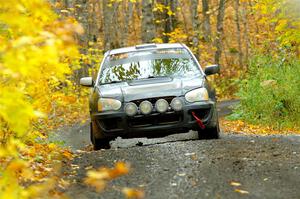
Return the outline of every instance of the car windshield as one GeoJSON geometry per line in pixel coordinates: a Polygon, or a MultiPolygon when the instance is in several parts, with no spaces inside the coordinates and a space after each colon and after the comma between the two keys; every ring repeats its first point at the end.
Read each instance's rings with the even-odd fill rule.
{"type": "Polygon", "coordinates": [[[100,75],[99,83],[102,84],[113,83],[125,81],[144,79],[150,78],[165,77],[184,77],[197,76],[201,74],[200,70],[191,56],[188,51],[182,48],[174,48],[170,49],[163,49],[142,51],[117,54],[108,56],[104,61],[103,68],[100,75]]]}

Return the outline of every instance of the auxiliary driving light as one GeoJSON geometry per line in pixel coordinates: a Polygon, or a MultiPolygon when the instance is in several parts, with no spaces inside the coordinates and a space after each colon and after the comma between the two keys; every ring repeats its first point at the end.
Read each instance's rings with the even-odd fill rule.
{"type": "Polygon", "coordinates": [[[181,111],[183,107],[183,103],[181,99],[179,98],[174,98],[171,102],[171,106],[173,110],[177,111],[181,111]]]}
{"type": "Polygon", "coordinates": [[[156,110],[160,113],[162,113],[166,112],[169,106],[168,102],[164,99],[159,99],[155,104],[155,106],[156,110]]]}
{"type": "Polygon", "coordinates": [[[144,101],[140,104],[139,108],[142,114],[147,115],[151,113],[153,108],[152,103],[148,101],[144,101]]]}
{"type": "Polygon", "coordinates": [[[136,104],[131,102],[125,105],[125,113],[129,116],[133,116],[137,114],[138,110],[138,108],[136,104]]]}

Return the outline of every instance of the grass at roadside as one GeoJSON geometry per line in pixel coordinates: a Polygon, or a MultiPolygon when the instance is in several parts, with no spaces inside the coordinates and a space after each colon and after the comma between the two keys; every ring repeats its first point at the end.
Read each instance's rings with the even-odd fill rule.
{"type": "Polygon", "coordinates": [[[267,55],[257,55],[252,58],[245,78],[240,83],[240,88],[237,94],[240,100],[239,104],[228,118],[232,120],[238,120],[234,123],[239,123],[239,119],[250,124],[254,124],[263,128],[263,126],[269,126],[268,129],[277,129],[278,131],[282,131],[282,129],[299,129],[300,125],[300,80],[299,76],[300,72],[300,61],[294,56],[285,54],[281,56],[275,57],[267,55]]]}

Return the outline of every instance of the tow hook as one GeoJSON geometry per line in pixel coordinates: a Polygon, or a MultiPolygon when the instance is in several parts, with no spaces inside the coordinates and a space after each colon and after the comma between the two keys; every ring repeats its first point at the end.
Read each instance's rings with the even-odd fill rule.
{"type": "Polygon", "coordinates": [[[196,121],[199,126],[202,130],[205,129],[205,126],[201,120],[202,119],[199,119],[196,115],[196,113],[192,111],[192,114],[196,121]]]}

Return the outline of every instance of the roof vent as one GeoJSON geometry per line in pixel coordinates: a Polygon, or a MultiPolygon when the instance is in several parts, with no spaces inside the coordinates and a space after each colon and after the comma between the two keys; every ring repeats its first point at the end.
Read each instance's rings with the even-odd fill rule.
{"type": "Polygon", "coordinates": [[[136,45],[135,48],[137,49],[144,49],[151,48],[155,48],[158,46],[154,43],[151,43],[149,44],[136,45]]]}

